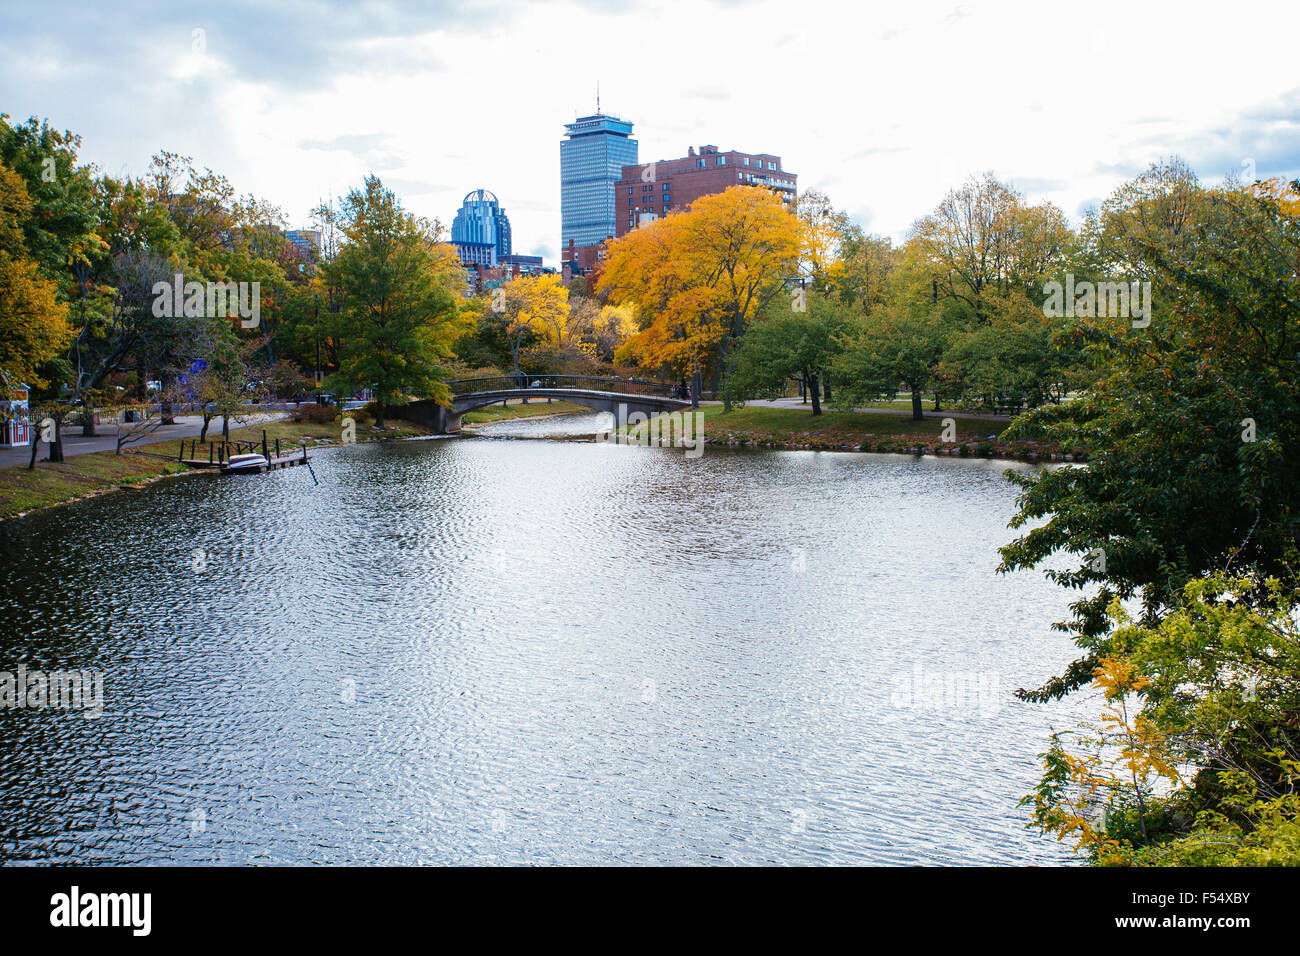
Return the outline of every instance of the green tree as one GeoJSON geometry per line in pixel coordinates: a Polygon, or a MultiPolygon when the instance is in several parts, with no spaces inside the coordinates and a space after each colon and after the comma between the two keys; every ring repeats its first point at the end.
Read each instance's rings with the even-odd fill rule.
{"type": "Polygon", "coordinates": [[[922,394],[933,382],[947,346],[949,327],[933,288],[923,250],[917,246],[908,246],[893,271],[887,299],[871,312],[860,316],[846,335],[843,351],[836,363],[837,378],[842,384],[839,400],[850,407],[882,394],[893,394],[900,383],[911,391],[913,420],[923,419],[922,394]]]}
{"type": "Polygon", "coordinates": [[[1108,656],[1094,669],[1094,683],[1107,701],[1101,723],[1076,732],[1057,734],[1044,758],[1045,773],[1037,789],[1022,802],[1033,807],[1032,824],[1063,839],[1070,838],[1096,863],[1127,865],[1300,865],[1300,735],[1294,717],[1300,707],[1300,635],[1296,587],[1276,580],[1260,581],[1218,574],[1188,583],[1175,610],[1153,627],[1133,623],[1117,601],[1109,610],[1114,632],[1108,656]]]}
{"type": "Polygon", "coordinates": [[[98,235],[91,167],[76,165],[80,138],[68,131],[60,132],[33,118],[16,126],[9,125],[7,114],[0,114],[0,161],[23,178],[34,212],[23,224],[25,246],[45,276],[58,281],[64,286],[71,285],[73,268],[76,264],[89,262],[102,253],[103,244],[98,235]]]}
{"type": "Polygon", "coordinates": [[[1159,167],[1118,191],[1104,210],[1109,247],[1153,281],[1151,325],[1140,329],[1123,319],[1086,320],[1073,334],[1105,373],[1075,401],[1034,410],[1014,422],[1007,437],[1046,437],[1068,448],[1087,448],[1090,465],[1010,475],[1022,490],[1012,528],[1031,528],[1001,550],[1003,571],[1036,567],[1058,552],[1084,556],[1078,567],[1048,570],[1048,576],[1069,589],[1097,589],[1072,603],[1073,620],[1056,625],[1075,634],[1084,655],[1039,689],[1020,692],[1034,701],[1061,696],[1088,681],[1099,662],[1113,651],[1106,610],[1116,598],[1139,602],[1143,626],[1152,626],[1178,602],[1187,582],[1224,567],[1259,581],[1286,577],[1296,558],[1300,494],[1300,331],[1300,248],[1299,183],[1278,194],[1235,187],[1204,191],[1176,165],[1159,167]]]}
{"type": "Polygon", "coordinates": [[[786,379],[798,375],[811,396],[813,416],[822,414],[819,385],[840,349],[839,340],[849,322],[846,308],[835,297],[811,291],[806,298],[806,311],[781,310],[768,314],[750,326],[741,339],[734,368],[726,383],[729,399],[740,401],[749,398],[776,397],[786,379]]]}
{"type": "Polygon", "coordinates": [[[341,325],[348,344],[332,383],[341,389],[373,388],[378,404],[376,427],[384,427],[385,408],[405,404],[411,394],[450,401],[450,393],[444,383],[444,364],[451,358],[451,346],[462,327],[459,304],[453,289],[454,278],[462,273],[454,252],[436,242],[432,230],[402,209],[396,196],[371,175],[361,189],[353,190],[345,200],[342,216],[345,241],[337,256],[324,267],[329,279],[343,291],[341,325]]]}

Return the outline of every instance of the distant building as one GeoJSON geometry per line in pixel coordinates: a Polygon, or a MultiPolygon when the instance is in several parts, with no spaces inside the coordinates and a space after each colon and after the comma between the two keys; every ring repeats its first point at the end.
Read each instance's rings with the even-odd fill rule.
{"type": "Polygon", "coordinates": [[[479,264],[465,264],[467,294],[472,295],[486,289],[494,288],[519,276],[532,276],[556,274],[556,269],[544,266],[542,256],[507,255],[500,258],[493,267],[479,264]]]}
{"type": "Polygon", "coordinates": [[[500,258],[511,254],[511,230],[509,220],[495,195],[484,189],[478,189],[467,194],[453,220],[451,231],[451,240],[465,265],[494,268],[500,258]]]}
{"type": "Polygon", "coordinates": [[[706,145],[698,148],[690,147],[686,157],[624,167],[615,186],[617,205],[615,236],[620,237],[639,226],[662,217],[672,211],[680,211],[702,196],[722,192],[734,185],[754,185],[773,189],[788,203],[793,204],[797,190],[797,175],[783,170],[779,156],[718,150],[716,146],[706,145]]]}
{"type": "Polygon", "coordinates": [[[605,256],[605,242],[587,245],[578,245],[571,240],[561,251],[561,269],[570,277],[578,275],[592,277],[601,270],[605,256]]]}
{"type": "Polygon", "coordinates": [[[317,230],[290,230],[285,235],[296,256],[309,262],[314,262],[318,258],[321,246],[321,232],[317,230]]]}
{"type": "Polygon", "coordinates": [[[544,268],[542,256],[506,255],[500,258],[499,265],[514,275],[541,275],[555,270],[544,268]]]}
{"type": "Polygon", "coordinates": [[[624,167],[637,162],[638,142],[631,138],[633,123],[602,113],[598,110],[596,114],[579,118],[565,126],[567,138],[560,142],[561,190],[561,247],[568,246],[571,241],[579,246],[596,245],[615,234],[615,185],[624,167]]]}

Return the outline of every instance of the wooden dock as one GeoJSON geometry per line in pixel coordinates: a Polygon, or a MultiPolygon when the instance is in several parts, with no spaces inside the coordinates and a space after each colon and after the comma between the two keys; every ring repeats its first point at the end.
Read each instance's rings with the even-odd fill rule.
{"type": "Polygon", "coordinates": [[[186,443],[182,439],[177,461],[190,467],[216,469],[225,474],[269,471],[308,464],[309,460],[305,441],[297,454],[289,454],[287,448],[282,454],[279,439],[275,439],[272,447],[268,440],[264,429],[261,442],[242,440],[217,442],[206,445],[208,455],[206,459],[199,456],[199,444],[196,438],[189,441],[190,457],[185,457],[186,443]],[[261,454],[268,463],[253,469],[248,468],[230,469],[229,464],[230,456],[241,454],[261,454]]]}

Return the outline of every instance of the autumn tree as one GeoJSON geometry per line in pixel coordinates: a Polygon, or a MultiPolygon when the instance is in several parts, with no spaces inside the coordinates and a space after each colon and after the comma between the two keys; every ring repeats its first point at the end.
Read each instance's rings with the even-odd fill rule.
{"type": "Polygon", "coordinates": [[[711,373],[715,385],[730,365],[732,354],[746,328],[776,297],[790,294],[789,287],[796,278],[804,246],[802,222],[770,191],[739,185],[720,193],[699,198],[686,210],[648,224],[612,243],[597,287],[616,304],[631,303],[647,325],[623,352],[644,366],[692,375],[696,380],[705,372],[711,373]]]}
{"type": "Polygon", "coordinates": [[[514,375],[520,376],[520,356],[527,342],[540,342],[561,348],[565,340],[569,318],[568,292],[559,276],[553,275],[519,276],[494,289],[488,290],[486,297],[488,311],[505,340],[511,356],[514,375]]]}
{"type": "Polygon", "coordinates": [[[42,367],[62,350],[72,335],[67,322],[67,305],[58,299],[56,282],[42,275],[36,262],[27,255],[25,227],[31,216],[31,204],[22,178],[0,162],[0,371],[4,371],[5,381],[43,388],[48,383],[42,374],[42,367]]]}

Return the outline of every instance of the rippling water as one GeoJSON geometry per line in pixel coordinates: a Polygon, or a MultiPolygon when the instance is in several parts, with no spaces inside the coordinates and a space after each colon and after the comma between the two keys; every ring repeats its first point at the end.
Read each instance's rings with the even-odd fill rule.
{"type": "MultiPolygon", "coordinates": [[[[1081,702],[1045,707],[1016,703],[1010,692],[1050,675],[1072,656],[1066,639],[1048,630],[1067,598],[1039,576],[993,574],[1014,495],[994,462],[828,453],[709,450],[694,461],[673,450],[475,438],[355,445],[316,454],[317,488],[305,469],[231,478],[193,475],[0,524],[0,670],[82,668],[104,671],[104,716],[31,709],[0,710],[0,861],[119,863],[772,863],[1011,863],[1067,860],[1056,844],[1026,831],[1016,801],[1033,783],[1050,722],[1070,723],[1081,702]]],[[[488,434],[544,434],[558,426],[524,422],[486,428],[488,434]]],[[[592,432],[594,416],[572,416],[558,430],[592,432]]]]}

